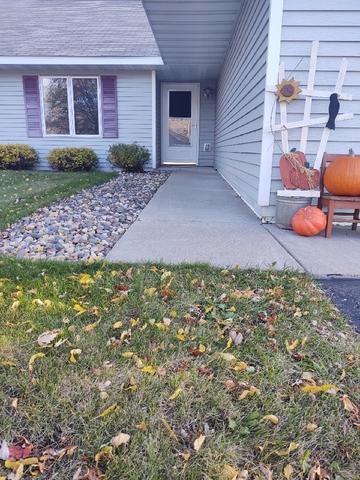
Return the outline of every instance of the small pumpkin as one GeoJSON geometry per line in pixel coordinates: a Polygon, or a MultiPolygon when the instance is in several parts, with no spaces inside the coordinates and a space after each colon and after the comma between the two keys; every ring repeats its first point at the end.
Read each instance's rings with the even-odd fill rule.
{"type": "Polygon", "coordinates": [[[360,155],[355,155],[353,150],[349,149],[349,155],[339,155],[326,169],[324,175],[324,184],[328,192],[334,195],[345,196],[360,196],[360,155]]]}
{"type": "Polygon", "coordinates": [[[324,230],[326,226],[327,221],[326,216],[319,208],[313,206],[309,206],[300,209],[296,212],[292,219],[292,227],[295,232],[300,235],[305,236],[314,236],[318,234],[324,230]]]}

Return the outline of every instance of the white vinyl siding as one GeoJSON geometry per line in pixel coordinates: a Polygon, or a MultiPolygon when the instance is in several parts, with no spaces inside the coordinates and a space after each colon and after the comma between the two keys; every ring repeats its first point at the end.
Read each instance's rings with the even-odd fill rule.
{"type": "Polygon", "coordinates": [[[260,213],[257,203],[261,154],[267,52],[269,11],[269,0],[245,0],[238,20],[232,41],[225,60],[218,84],[217,99],[217,113],[215,135],[215,165],[219,172],[250,206],[255,212],[260,213]]]}
{"type": "MultiPolygon", "coordinates": [[[[0,143],[25,143],[30,145],[38,151],[40,159],[38,167],[44,169],[48,168],[47,155],[52,148],[63,147],[86,147],[93,148],[99,157],[100,168],[109,170],[110,166],[107,160],[107,153],[110,145],[114,143],[128,143],[137,142],[152,151],[152,84],[151,71],[121,71],[117,75],[118,113],[119,137],[115,139],[106,139],[99,137],[94,138],[88,137],[84,138],[78,137],[58,137],[28,138],[26,124],[22,76],[32,74],[28,71],[17,73],[0,72],[0,143]]],[[[114,73],[92,72],[90,76],[96,76],[114,73]]],[[[55,75],[69,75],[65,70],[61,74],[56,71],[55,75]]],[[[47,75],[53,75],[50,70],[47,75]]]]}
{"type": "MultiPolygon", "coordinates": [[[[352,112],[356,114],[353,120],[337,122],[335,131],[331,133],[327,148],[329,153],[346,153],[351,146],[356,152],[360,152],[360,0],[284,0],[284,4],[281,51],[281,60],[285,63],[286,75],[294,76],[304,87],[307,83],[309,60],[312,40],[319,40],[320,44],[315,83],[315,89],[333,90],[342,58],[346,57],[348,61],[348,68],[343,88],[344,92],[353,94],[354,101],[341,101],[340,113],[352,112]]],[[[280,151],[279,146],[275,144],[271,192],[271,202],[272,208],[268,210],[268,215],[273,216],[275,211],[276,191],[282,187],[279,168],[280,151]]],[[[324,126],[310,127],[307,154],[311,164],[314,160],[324,126]]],[[[303,119],[304,100],[297,100],[289,105],[288,109],[290,121],[303,119]]],[[[329,103],[328,99],[318,99],[313,101],[312,116],[327,116],[329,103]]],[[[289,146],[299,148],[301,129],[289,130],[289,146]]]]}

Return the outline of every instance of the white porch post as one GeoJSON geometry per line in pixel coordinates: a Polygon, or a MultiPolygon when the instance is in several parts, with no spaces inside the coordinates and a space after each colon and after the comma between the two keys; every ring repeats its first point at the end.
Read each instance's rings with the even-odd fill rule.
{"type": "MultiPolygon", "coordinates": [[[[272,120],[275,120],[276,110],[276,100],[273,93],[265,91],[262,140],[261,157],[259,181],[258,196],[258,206],[270,206],[270,198],[274,145],[274,135],[269,131],[272,120]]],[[[284,0],[270,0],[270,13],[268,39],[267,64],[266,75],[266,85],[274,85],[278,83],[278,72],[280,60],[281,40],[283,12],[283,8],[284,0]]]]}
{"type": "Polygon", "coordinates": [[[156,72],[154,69],[152,72],[152,158],[152,168],[157,168],[157,93],[156,76],[156,72]]]}

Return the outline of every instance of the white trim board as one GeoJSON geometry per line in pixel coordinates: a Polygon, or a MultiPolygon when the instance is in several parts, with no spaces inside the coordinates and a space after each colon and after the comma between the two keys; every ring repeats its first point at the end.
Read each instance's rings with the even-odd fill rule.
{"type": "Polygon", "coordinates": [[[152,168],[157,169],[157,98],[156,71],[153,70],[152,73],[152,163],[152,168]]]}
{"type": "Polygon", "coordinates": [[[20,56],[16,57],[12,56],[0,56],[0,65],[39,65],[80,66],[91,65],[98,66],[103,66],[107,65],[112,66],[134,66],[138,65],[149,66],[164,65],[162,57],[158,56],[150,57],[60,57],[34,57],[20,56]]]}
{"type": "MultiPolygon", "coordinates": [[[[263,122],[263,127],[260,170],[258,190],[258,205],[266,207],[270,205],[270,196],[272,176],[272,171],[274,147],[274,135],[269,131],[271,123],[275,123],[275,117],[276,109],[274,105],[276,99],[271,92],[265,91],[263,122]]],[[[270,5],[270,13],[268,37],[267,65],[266,74],[266,85],[275,85],[278,81],[278,72],[280,60],[283,11],[283,6],[284,0],[271,0],[270,5]]]]}

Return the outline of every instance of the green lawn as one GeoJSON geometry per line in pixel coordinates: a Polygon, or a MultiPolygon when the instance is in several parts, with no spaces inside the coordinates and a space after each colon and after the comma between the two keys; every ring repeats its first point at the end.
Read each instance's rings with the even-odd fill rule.
{"type": "Polygon", "coordinates": [[[22,479],[44,472],[37,478],[63,480],[77,479],[98,480],[232,479],[265,480],[275,479],[354,480],[359,478],[360,464],[359,414],[360,395],[359,338],[312,282],[305,276],[289,272],[223,271],[202,266],[157,267],[148,265],[130,267],[125,265],[41,263],[2,259],[0,266],[0,439],[6,439],[10,446],[25,445],[16,455],[34,458],[16,462],[0,462],[0,478],[14,469],[22,479]],[[55,331],[38,338],[50,329],[55,331]]]}
{"type": "Polygon", "coordinates": [[[82,189],[87,188],[105,182],[114,177],[114,173],[109,173],[97,171],[91,172],[37,172],[15,171],[0,171],[0,229],[4,228],[18,219],[33,212],[37,209],[46,205],[54,201],[68,196],[82,189]]]}

